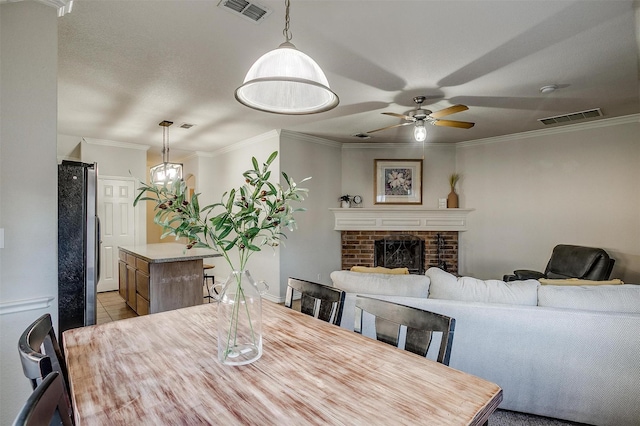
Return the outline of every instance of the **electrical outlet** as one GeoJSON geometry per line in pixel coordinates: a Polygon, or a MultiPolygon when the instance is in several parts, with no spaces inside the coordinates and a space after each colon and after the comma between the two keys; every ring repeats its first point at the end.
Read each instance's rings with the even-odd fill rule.
{"type": "Polygon", "coordinates": [[[0,228],[0,249],[3,249],[4,247],[4,228],[0,228]]]}
{"type": "Polygon", "coordinates": [[[317,274],[317,280],[320,281],[321,279],[321,274],[317,274]]]}

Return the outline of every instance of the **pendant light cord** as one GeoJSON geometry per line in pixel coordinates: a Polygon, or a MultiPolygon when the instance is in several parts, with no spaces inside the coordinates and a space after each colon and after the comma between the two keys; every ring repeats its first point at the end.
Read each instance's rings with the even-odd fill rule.
{"type": "Polygon", "coordinates": [[[290,0],[285,0],[285,26],[283,32],[283,34],[286,40],[286,42],[290,42],[292,38],[292,34],[289,28],[290,24],[290,17],[289,12],[290,4],[290,0]]]}
{"type": "Polygon", "coordinates": [[[168,133],[169,131],[168,126],[164,126],[163,129],[163,152],[162,150],[163,156],[163,163],[167,164],[168,160],[169,149],[168,144],[168,133]]]}

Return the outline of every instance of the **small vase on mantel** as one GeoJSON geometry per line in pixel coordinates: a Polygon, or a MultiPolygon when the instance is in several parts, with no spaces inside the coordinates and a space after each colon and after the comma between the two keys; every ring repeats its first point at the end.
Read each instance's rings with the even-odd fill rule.
{"type": "Polygon", "coordinates": [[[447,197],[447,208],[450,209],[457,209],[458,207],[458,193],[457,195],[453,188],[447,197]]]}
{"type": "Polygon", "coordinates": [[[447,208],[458,208],[459,206],[459,201],[458,194],[452,189],[447,198],[447,208]]]}
{"type": "Polygon", "coordinates": [[[448,195],[447,200],[447,208],[459,208],[459,200],[458,195],[455,191],[455,186],[460,179],[461,175],[457,173],[450,174],[449,180],[451,191],[448,195]]]}

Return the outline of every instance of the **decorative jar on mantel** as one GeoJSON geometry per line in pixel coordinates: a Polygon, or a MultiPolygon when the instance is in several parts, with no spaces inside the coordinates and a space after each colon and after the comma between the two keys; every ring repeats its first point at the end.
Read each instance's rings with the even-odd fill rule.
{"type": "Polygon", "coordinates": [[[447,198],[447,208],[458,208],[459,206],[459,201],[458,194],[452,189],[447,198]]]}

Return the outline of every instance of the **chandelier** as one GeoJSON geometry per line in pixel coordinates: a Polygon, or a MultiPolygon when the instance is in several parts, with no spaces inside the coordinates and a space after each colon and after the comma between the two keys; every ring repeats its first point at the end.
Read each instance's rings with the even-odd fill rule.
{"type": "Polygon", "coordinates": [[[164,120],[158,124],[163,127],[163,141],[162,158],[163,162],[155,166],[150,169],[151,184],[165,184],[170,181],[178,179],[182,179],[183,173],[183,165],[179,163],[173,163],[169,161],[169,128],[174,122],[164,120]]]}

